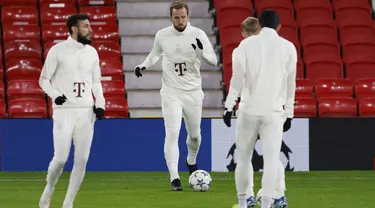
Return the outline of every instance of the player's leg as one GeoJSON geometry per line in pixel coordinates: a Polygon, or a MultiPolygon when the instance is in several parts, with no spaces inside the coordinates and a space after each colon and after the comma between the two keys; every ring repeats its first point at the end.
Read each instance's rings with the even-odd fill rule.
{"type": "Polygon", "coordinates": [[[279,161],[278,170],[278,187],[276,191],[276,195],[274,205],[275,208],[286,208],[288,203],[286,198],[285,195],[286,186],[285,181],[285,169],[283,164],[280,159],[279,161]]]}
{"type": "Polygon", "coordinates": [[[264,163],[264,171],[262,179],[262,186],[263,192],[262,203],[262,207],[269,208],[273,204],[276,194],[276,190],[279,186],[278,181],[278,166],[280,161],[279,156],[281,147],[283,130],[283,124],[285,120],[285,116],[274,114],[276,115],[265,116],[262,121],[260,129],[260,138],[262,142],[262,148],[264,163]]]}
{"type": "Polygon", "coordinates": [[[196,160],[200,148],[201,142],[201,128],[202,110],[204,95],[203,91],[200,91],[193,94],[185,95],[183,102],[183,115],[186,128],[188,134],[186,141],[188,152],[186,163],[190,174],[196,170],[197,170],[196,160]]]}
{"type": "Polygon", "coordinates": [[[237,157],[237,164],[235,172],[235,179],[237,192],[239,203],[238,208],[247,208],[247,194],[249,186],[250,180],[249,176],[252,167],[251,160],[256,141],[257,140],[259,124],[257,116],[250,115],[245,112],[241,111],[238,116],[237,120],[235,136],[236,147],[237,157]]]}
{"type": "Polygon", "coordinates": [[[70,178],[68,189],[63,205],[63,208],[72,208],[74,200],[78,192],[84,178],[86,170],[86,165],[89,158],[90,151],[93,137],[94,129],[95,115],[92,109],[85,109],[85,110],[74,112],[76,113],[75,122],[74,121],[75,126],[73,134],[74,150],[74,163],[70,178]]]}
{"type": "Polygon", "coordinates": [[[247,190],[247,194],[246,195],[248,208],[252,208],[255,207],[256,203],[256,199],[254,195],[254,171],[252,163],[252,158],[250,158],[249,171],[249,185],[247,190]]]}
{"type": "Polygon", "coordinates": [[[63,110],[55,110],[53,116],[53,133],[54,155],[49,165],[46,179],[47,183],[44,190],[39,203],[40,208],[49,208],[50,201],[54,192],[54,188],[62,172],[69,155],[71,147],[73,126],[72,121],[73,120],[72,115],[67,112],[63,110]]]}
{"type": "Polygon", "coordinates": [[[162,112],[164,121],[165,129],[165,136],[164,151],[166,163],[170,173],[170,180],[172,184],[172,191],[181,191],[182,189],[180,178],[178,171],[179,151],[178,142],[179,134],[181,126],[182,112],[182,106],[179,100],[178,96],[168,95],[162,94],[161,100],[162,104],[162,112]]]}

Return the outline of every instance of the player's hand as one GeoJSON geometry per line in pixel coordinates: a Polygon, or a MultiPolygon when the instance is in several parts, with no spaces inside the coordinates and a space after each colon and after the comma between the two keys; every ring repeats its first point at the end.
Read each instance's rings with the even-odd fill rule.
{"type": "Polygon", "coordinates": [[[135,76],[136,74],[137,78],[142,77],[142,75],[141,71],[147,70],[146,69],[146,67],[142,67],[138,66],[135,68],[135,76]]]}
{"type": "Polygon", "coordinates": [[[203,50],[203,45],[201,41],[197,38],[196,39],[197,46],[195,44],[191,44],[195,51],[197,47],[198,45],[198,48],[201,50],[203,50]]]}
{"type": "Polygon", "coordinates": [[[224,123],[228,126],[226,127],[231,127],[231,123],[232,113],[233,113],[232,111],[228,111],[226,107],[223,115],[223,117],[224,123]]]}
{"type": "Polygon", "coordinates": [[[54,102],[55,102],[56,105],[62,105],[64,102],[65,104],[65,102],[67,99],[65,95],[63,95],[58,97],[57,97],[54,102]]]}
{"type": "Polygon", "coordinates": [[[291,124],[292,118],[287,118],[285,122],[284,123],[283,128],[283,132],[287,132],[291,127],[291,124]]]}
{"type": "Polygon", "coordinates": [[[96,118],[99,120],[102,120],[104,117],[104,109],[100,108],[96,108],[94,105],[93,109],[95,114],[96,114],[96,118]]]}

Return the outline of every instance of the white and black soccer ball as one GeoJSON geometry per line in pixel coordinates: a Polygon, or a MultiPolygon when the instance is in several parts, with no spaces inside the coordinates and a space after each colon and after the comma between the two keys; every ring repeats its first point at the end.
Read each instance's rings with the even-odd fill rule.
{"type": "Polygon", "coordinates": [[[204,192],[209,190],[211,186],[212,179],[210,175],[207,171],[203,170],[196,170],[190,175],[189,180],[190,187],[195,191],[197,191],[204,192]]]}

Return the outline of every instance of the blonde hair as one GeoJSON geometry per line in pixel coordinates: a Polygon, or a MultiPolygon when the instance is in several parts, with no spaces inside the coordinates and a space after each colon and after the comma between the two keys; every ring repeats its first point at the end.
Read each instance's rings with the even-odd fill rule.
{"type": "Polygon", "coordinates": [[[253,34],[256,33],[259,27],[259,22],[257,18],[253,17],[247,17],[241,24],[241,28],[243,33],[248,36],[253,34]]]}

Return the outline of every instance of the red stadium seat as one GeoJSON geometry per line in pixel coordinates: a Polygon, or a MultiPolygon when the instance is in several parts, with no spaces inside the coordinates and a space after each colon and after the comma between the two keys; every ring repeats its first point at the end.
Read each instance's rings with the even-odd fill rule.
{"type": "Polygon", "coordinates": [[[41,70],[43,66],[41,62],[36,60],[31,59],[27,60],[28,59],[20,59],[16,60],[13,60],[7,61],[6,66],[7,67],[6,72],[7,79],[8,81],[19,80],[38,80],[40,76],[41,70]]]}
{"type": "Polygon", "coordinates": [[[353,117],[357,116],[357,100],[353,98],[322,98],[318,100],[318,115],[321,117],[353,117]]]}
{"type": "Polygon", "coordinates": [[[340,56],[341,55],[340,50],[340,46],[338,41],[337,38],[331,36],[321,35],[318,35],[314,36],[308,36],[306,39],[305,37],[302,43],[304,57],[306,57],[310,55],[314,55],[318,54],[320,55],[324,54],[331,55],[336,55],[340,56]]]}
{"type": "Polygon", "coordinates": [[[0,100],[4,100],[5,98],[5,89],[3,81],[0,80],[0,100]]]}
{"type": "Polygon", "coordinates": [[[123,81],[121,80],[116,80],[114,81],[102,81],[103,92],[106,99],[107,98],[125,98],[125,85],[123,81]]]}
{"type": "Polygon", "coordinates": [[[84,7],[81,7],[80,9],[80,13],[85,13],[89,15],[90,17],[90,23],[93,25],[99,24],[116,25],[117,23],[116,8],[112,6],[88,6],[84,7]]]}
{"type": "Polygon", "coordinates": [[[353,82],[358,79],[369,78],[375,78],[375,56],[366,56],[361,54],[358,56],[352,56],[345,60],[346,72],[346,76],[347,78],[352,80],[353,82]]]}
{"type": "Polygon", "coordinates": [[[40,0],[40,3],[41,7],[47,7],[45,6],[52,7],[62,7],[66,5],[74,5],[76,4],[76,0],[40,0]]]}
{"type": "Polygon", "coordinates": [[[366,78],[362,79],[357,79],[355,82],[355,96],[357,99],[368,98],[375,98],[375,78],[366,78]]]}
{"type": "Polygon", "coordinates": [[[7,90],[8,100],[8,101],[11,100],[19,98],[27,98],[40,99],[44,101],[45,97],[45,94],[39,86],[39,84],[37,80],[16,80],[8,82],[7,90]]]}
{"type": "Polygon", "coordinates": [[[35,5],[33,6],[6,6],[2,8],[2,18],[3,24],[12,24],[16,25],[27,24],[38,24],[38,10],[36,6],[35,5]]]}
{"type": "Polygon", "coordinates": [[[299,98],[304,97],[309,97],[309,98],[313,97],[313,91],[314,93],[313,85],[311,81],[306,79],[297,79],[296,82],[296,88],[295,97],[299,98]]]}
{"type": "Polygon", "coordinates": [[[253,8],[252,1],[250,0],[238,0],[234,1],[230,0],[214,0],[214,4],[217,11],[218,12],[219,12],[224,9],[233,8],[244,8],[251,9],[253,8]]]}
{"type": "Polygon", "coordinates": [[[229,45],[237,45],[238,47],[239,43],[243,40],[243,38],[241,34],[241,27],[239,26],[230,26],[232,27],[227,27],[220,29],[220,43],[222,48],[223,48],[229,45]]]}
{"type": "Polygon", "coordinates": [[[338,34],[335,23],[332,19],[328,19],[323,17],[316,16],[308,19],[304,19],[304,20],[300,22],[299,21],[301,42],[304,42],[304,39],[310,37],[308,36],[313,36],[325,34],[327,36],[334,37],[332,38],[337,38],[338,34]]]}
{"type": "Polygon", "coordinates": [[[329,97],[353,97],[353,90],[352,81],[347,79],[320,79],[315,81],[315,94],[317,99],[329,97]]]}
{"type": "Polygon", "coordinates": [[[333,13],[331,5],[332,4],[328,1],[323,1],[315,0],[313,1],[301,1],[297,4],[295,5],[296,13],[296,18],[298,22],[302,22],[304,19],[308,19],[315,16],[318,16],[322,18],[333,19],[333,13]]]}
{"type": "Polygon", "coordinates": [[[2,81],[4,77],[4,73],[3,66],[4,65],[0,64],[0,81],[2,81]]]}
{"type": "Polygon", "coordinates": [[[220,10],[221,11],[216,14],[216,19],[217,25],[220,31],[222,28],[231,27],[236,27],[240,28],[240,26],[244,19],[246,19],[248,17],[253,15],[253,13],[251,9],[249,8],[227,8],[220,10]],[[232,17],[230,18],[227,17],[232,17]]]}
{"type": "Polygon", "coordinates": [[[375,35],[374,37],[373,35],[374,39],[370,39],[362,38],[364,36],[360,36],[356,35],[358,36],[347,37],[343,43],[342,41],[342,49],[343,59],[346,60],[351,57],[356,56],[358,56],[362,54],[367,56],[372,54],[375,55],[375,35]]]}
{"type": "Polygon", "coordinates": [[[94,41],[112,41],[118,43],[119,41],[119,29],[117,25],[93,25],[91,26],[93,31],[91,38],[94,41]]]}
{"type": "Polygon", "coordinates": [[[358,105],[359,111],[359,116],[364,117],[375,117],[375,97],[370,97],[372,98],[367,98],[359,99],[359,107],[358,105]]]}
{"type": "Polygon", "coordinates": [[[114,42],[98,41],[96,41],[92,43],[92,46],[96,49],[98,53],[100,58],[116,58],[120,59],[121,55],[121,49],[119,44],[114,42]]]}
{"type": "Polygon", "coordinates": [[[67,18],[71,15],[77,13],[77,11],[76,7],[72,4],[62,4],[61,6],[55,7],[50,7],[49,5],[45,5],[40,8],[40,12],[41,24],[44,30],[44,25],[66,25],[67,18]]]}
{"type": "Polygon", "coordinates": [[[115,0],[78,0],[78,4],[81,6],[94,5],[115,5],[115,0]]]}
{"type": "Polygon", "coordinates": [[[224,65],[223,72],[223,78],[227,94],[229,92],[230,82],[232,75],[232,63],[227,63],[224,65]]]}
{"type": "Polygon", "coordinates": [[[222,48],[222,60],[223,60],[222,62],[224,65],[228,63],[232,63],[232,58],[233,50],[239,45],[237,44],[233,44],[229,45],[226,45],[226,46],[222,48]]]}
{"type": "Polygon", "coordinates": [[[101,70],[103,79],[108,80],[123,80],[123,69],[121,64],[110,60],[105,60],[101,59],[100,63],[101,67],[101,70]]]}
{"type": "Polygon", "coordinates": [[[336,21],[339,23],[346,20],[346,19],[354,17],[364,19],[371,19],[372,17],[372,10],[370,5],[367,0],[367,4],[365,3],[360,3],[361,1],[346,0],[344,1],[335,1],[338,2],[334,4],[335,16],[336,21]]]}
{"type": "Polygon", "coordinates": [[[65,25],[44,25],[43,27],[42,34],[42,38],[44,46],[47,43],[52,42],[54,43],[60,41],[66,40],[70,35],[69,31],[67,30],[65,25]]]}
{"type": "Polygon", "coordinates": [[[255,7],[257,10],[259,15],[263,10],[270,9],[272,9],[276,11],[280,17],[280,19],[287,18],[291,17],[294,18],[294,9],[292,4],[290,0],[265,0],[260,1],[255,1],[255,7]]]}
{"type": "Polygon", "coordinates": [[[370,18],[369,18],[350,17],[350,18],[345,19],[339,23],[339,28],[340,40],[346,39],[348,37],[352,36],[356,36],[359,34],[363,35],[374,36],[375,34],[374,24],[372,19],[370,18]]]}
{"type": "Polygon", "coordinates": [[[105,118],[127,118],[128,116],[128,104],[126,99],[124,98],[108,98],[107,100],[106,98],[106,103],[105,118]]]}
{"type": "Polygon", "coordinates": [[[5,6],[35,6],[37,5],[37,1],[35,0],[1,0],[2,5],[5,6]]]}
{"type": "Polygon", "coordinates": [[[4,56],[7,62],[12,59],[21,59],[23,58],[28,59],[32,59],[41,60],[42,56],[42,49],[39,43],[33,42],[9,42],[5,44],[4,49],[4,56]]]}
{"type": "Polygon", "coordinates": [[[0,118],[6,118],[7,116],[6,109],[6,105],[4,100],[0,99],[0,118]]]}
{"type": "Polygon", "coordinates": [[[305,78],[305,76],[303,64],[300,58],[299,59],[297,63],[297,74],[296,78],[301,79],[305,78]]]}
{"type": "Polygon", "coordinates": [[[4,25],[3,30],[3,34],[4,43],[11,42],[11,41],[26,42],[40,42],[40,30],[38,25],[4,25]]]}
{"type": "Polygon", "coordinates": [[[17,99],[9,101],[9,118],[47,118],[47,109],[46,111],[47,106],[45,100],[33,99],[17,99]]]}
{"type": "Polygon", "coordinates": [[[328,56],[329,55],[320,55],[312,56],[312,55],[305,58],[306,70],[306,78],[312,80],[310,81],[315,81],[316,79],[331,78],[343,78],[343,65],[341,57],[332,55],[328,56]]]}
{"type": "Polygon", "coordinates": [[[298,97],[295,99],[294,116],[297,117],[316,117],[317,113],[317,106],[316,101],[314,98],[310,97],[298,97]]]}
{"type": "Polygon", "coordinates": [[[296,24],[290,23],[286,23],[288,24],[282,24],[281,28],[278,32],[279,35],[284,38],[290,41],[298,40],[298,26],[296,24]]]}

